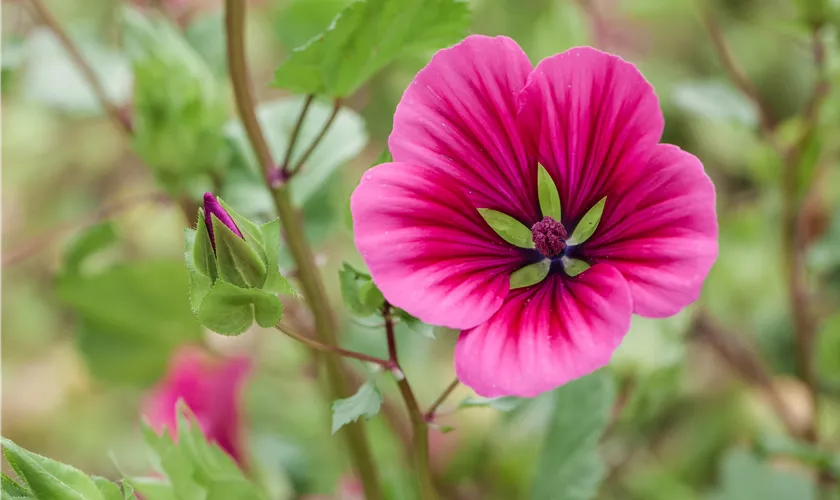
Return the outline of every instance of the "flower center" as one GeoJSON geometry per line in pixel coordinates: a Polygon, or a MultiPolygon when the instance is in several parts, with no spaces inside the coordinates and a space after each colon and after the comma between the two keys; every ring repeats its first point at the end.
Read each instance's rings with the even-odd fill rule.
{"type": "Polygon", "coordinates": [[[547,258],[551,258],[562,255],[567,246],[566,241],[568,235],[566,230],[562,224],[553,218],[546,216],[540,221],[533,225],[531,229],[532,233],[532,239],[537,250],[547,258]]]}

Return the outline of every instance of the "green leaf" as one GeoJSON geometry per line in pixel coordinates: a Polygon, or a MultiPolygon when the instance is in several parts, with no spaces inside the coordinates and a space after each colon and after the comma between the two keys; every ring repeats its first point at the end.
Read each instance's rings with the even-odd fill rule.
{"type": "Polygon", "coordinates": [[[499,411],[506,412],[512,411],[521,405],[524,399],[511,396],[506,396],[502,397],[490,398],[470,397],[464,398],[457,408],[490,407],[499,411]]]}
{"type": "Polygon", "coordinates": [[[300,94],[326,94],[333,97],[343,97],[352,93],[384,66],[405,53],[435,49],[452,44],[464,36],[469,24],[469,13],[467,3],[455,0],[368,0],[364,2],[353,2],[338,15],[324,33],[293,52],[275,73],[274,85],[300,94]]]}
{"type": "Polygon", "coordinates": [[[362,304],[366,307],[375,310],[381,309],[384,305],[385,300],[383,294],[371,280],[363,284],[359,289],[359,293],[362,304]]]}
{"type": "Polygon", "coordinates": [[[567,241],[568,246],[572,246],[581,244],[588,240],[595,232],[600,222],[604,209],[606,201],[606,196],[595,204],[590,210],[586,212],[577,225],[571,236],[567,241]]]}
{"type": "Polygon", "coordinates": [[[374,383],[369,381],[362,385],[354,395],[348,398],[334,401],[332,405],[332,433],[334,434],[343,426],[358,419],[363,416],[368,420],[375,416],[379,412],[383,399],[381,393],[374,383]]]}
{"type": "Polygon", "coordinates": [[[375,161],[374,160],[373,166],[379,165],[381,164],[393,162],[393,157],[390,151],[388,146],[386,145],[382,152],[379,155],[375,161]]]}
{"type": "Polygon", "coordinates": [[[103,477],[96,476],[92,476],[92,479],[99,490],[102,500],[124,500],[125,498],[120,486],[103,477]]]}
{"type": "Polygon", "coordinates": [[[495,210],[484,208],[478,208],[479,213],[492,229],[503,239],[509,243],[522,248],[534,248],[534,244],[531,230],[519,221],[501,212],[495,210]]]}
{"type": "MultiPolygon", "coordinates": [[[[185,241],[185,259],[189,277],[189,298],[191,310],[196,314],[203,298],[209,291],[213,284],[214,280],[203,272],[196,269],[196,260],[194,254],[194,250],[197,233],[197,230],[191,229],[184,229],[185,241]]],[[[213,256],[213,268],[216,269],[215,258],[215,253],[213,256]]],[[[200,226],[205,224],[200,221],[200,226]]],[[[212,253],[212,245],[210,250],[212,253]]],[[[207,237],[209,240],[209,233],[207,237]]]]}
{"type": "Polygon", "coordinates": [[[104,500],[98,488],[92,479],[85,473],[68,465],[61,463],[23,449],[7,438],[0,438],[3,446],[3,453],[21,480],[23,480],[35,498],[62,500],[104,500]]]}
{"type": "Polygon", "coordinates": [[[84,261],[90,256],[108,247],[117,242],[117,235],[114,226],[109,220],[95,225],[75,235],[67,246],[64,252],[64,259],[63,272],[67,274],[78,274],[84,261]]]}
{"type": "Polygon", "coordinates": [[[213,249],[212,244],[204,219],[204,213],[203,209],[199,209],[196,227],[192,241],[192,264],[197,271],[214,281],[218,278],[218,272],[216,264],[216,257],[213,249]]]}
{"type": "Polygon", "coordinates": [[[245,241],[251,245],[264,262],[266,258],[265,245],[265,240],[262,231],[258,225],[241,215],[221,199],[217,197],[217,199],[222,206],[228,213],[234,221],[237,226],[243,234],[245,241]]]}
{"type": "MultiPolygon", "coordinates": [[[[325,185],[335,171],[362,151],[368,140],[364,122],[360,116],[348,108],[341,108],[331,126],[300,172],[291,179],[289,188],[294,205],[300,207],[325,185]]],[[[257,114],[273,157],[282,161],[286,153],[289,139],[303,105],[303,98],[295,97],[261,104],[257,107],[257,114]]],[[[292,163],[295,163],[318,135],[333,111],[333,106],[316,100],[311,105],[301,128],[292,157],[292,163]]],[[[267,204],[271,205],[271,199],[265,193],[263,181],[259,176],[261,171],[244,130],[238,120],[230,123],[224,128],[234,147],[249,167],[267,204]]],[[[262,195],[249,193],[250,198],[262,195]]]]}
{"type": "Polygon", "coordinates": [[[394,316],[407,326],[411,330],[422,335],[423,336],[430,339],[436,339],[434,331],[435,330],[434,326],[424,323],[419,319],[411,315],[404,310],[399,308],[394,308],[393,312],[394,316]]]}
{"type": "Polygon", "coordinates": [[[350,312],[358,316],[369,316],[377,312],[377,308],[369,305],[362,299],[362,290],[369,282],[373,286],[372,281],[369,275],[360,272],[345,262],[339,272],[339,281],[341,293],[345,305],[350,312]]]}
{"type": "Polygon", "coordinates": [[[721,462],[721,484],[717,492],[710,497],[714,500],[752,500],[756,499],[767,500],[814,500],[818,497],[815,483],[803,475],[781,469],[775,469],[768,464],[763,464],[753,455],[746,451],[737,449],[729,452],[721,462]]]}
{"type": "Polygon", "coordinates": [[[162,479],[161,478],[133,478],[129,480],[129,484],[145,499],[152,500],[180,500],[173,487],[168,481],[162,479]]]}
{"type": "Polygon", "coordinates": [[[198,311],[198,319],[204,326],[213,331],[225,335],[237,335],[246,331],[253,323],[255,319],[260,326],[267,328],[272,327],[282,318],[283,310],[283,305],[275,295],[253,288],[241,288],[223,281],[217,281],[203,299],[198,311]]]}
{"type": "Polygon", "coordinates": [[[281,232],[280,220],[275,220],[265,224],[260,227],[265,243],[267,274],[262,289],[268,293],[298,296],[298,292],[284,276],[280,273],[279,264],[280,260],[281,232]]]}
{"type": "Polygon", "coordinates": [[[695,81],[681,83],[675,87],[673,94],[673,101],[679,108],[692,114],[716,121],[733,121],[750,127],[757,123],[757,118],[754,106],[739,92],[729,84],[713,81],[695,81]]]}
{"type": "Polygon", "coordinates": [[[604,467],[598,452],[598,442],[609,421],[615,392],[611,376],[603,370],[571,382],[553,391],[554,410],[545,439],[531,495],[531,500],[587,500],[594,497],[604,474],[604,467]]]}
{"type": "Polygon", "coordinates": [[[117,265],[93,275],[63,276],[58,283],[58,298],[79,316],[78,345],[90,369],[96,377],[109,382],[145,386],[155,382],[164,374],[171,354],[176,347],[186,342],[199,341],[202,335],[201,326],[190,311],[188,281],[188,275],[181,261],[140,261],[117,265]]]}
{"type": "Polygon", "coordinates": [[[591,267],[588,263],[582,260],[567,257],[563,256],[561,260],[564,266],[564,269],[567,275],[574,277],[579,275],[591,267]]]}
{"type": "Polygon", "coordinates": [[[551,217],[560,223],[562,214],[560,196],[554,181],[544,166],[538,163],[538,195],[541,211],[543,217],[551,217]]]}
{"type": "Polygon", "coordinates": [[[290,51],[305,44],[328,28],[331,22],[336,16],[347,4],[347,0],[291,0],[278,14],[276,19],[275,32],[284,48],[290,51]]]}
{"type": "Polygon", "coordinates": [[[252,288],[261,287],[265,281],[267,272],[266,266],[255,249],[247,242],[237,235],[216,217],[212,215],[212,222],[216,245],[217,268],[221,279],[235,286],[252,288]]]}
{"type": "Polygon", "coordinates": [[[2,498],[30,498],[35,499],[32,493],[23,485],[21,485],[4,473],[2,473],[2,498]]]}
{"type": "Polygon", "coordinates": [[[211,71],[218,77],[226,78],[227,72],[226,34],[222,12],[217,11],[195,18],[188,26],[184,34],[186,40],[195,51],[201,56],[211,71]]]}
{"type": "Polygon", "coordinates": [[[530,264],[519,269],[512,273],[510,277],[510,289],[515,289],[527,287],[539,283],[545,279],[549,272],[552,262],[548,259],[543,259],[538,262],[530,264]]]}

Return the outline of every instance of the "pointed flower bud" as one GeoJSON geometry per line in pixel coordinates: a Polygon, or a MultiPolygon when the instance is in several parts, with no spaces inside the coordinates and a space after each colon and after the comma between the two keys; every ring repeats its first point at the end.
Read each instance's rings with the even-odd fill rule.
{"type": "Polygon", "coordinates": [[[204,207],[204,222],[210,237],[211,242],[214,252],[216,252],[216,242],[213,228],[212,217],[214,216],[240,238],[244,238],[238,227],[229,214],[212,193],[206,192],[203,199],[204,207]]]}

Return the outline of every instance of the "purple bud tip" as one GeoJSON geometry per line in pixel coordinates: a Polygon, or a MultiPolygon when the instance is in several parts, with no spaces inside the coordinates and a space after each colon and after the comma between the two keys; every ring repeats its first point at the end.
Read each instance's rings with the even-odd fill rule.
{"type": "Polygon", "coordinates": [[[212,193],[208,192],[204,194],[204,216],[205,222],[211,241],[212,246],[215,252],[215,240],[212,223],[212,216],[214,216],[238,236],[244,239],[243,235],[236,225],[234,221],[212,193]]]}

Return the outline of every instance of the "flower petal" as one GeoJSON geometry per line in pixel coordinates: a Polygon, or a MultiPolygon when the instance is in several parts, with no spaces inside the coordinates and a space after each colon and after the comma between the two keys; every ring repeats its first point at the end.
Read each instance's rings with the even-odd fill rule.
{"type": "Polygon", "coordinates": [[[496,235],[466,198],[458,181],[443,171],[434,167],[400,163],[387,163],[368,170],[352,196],[351,202],[356,244],[370,270],[373,279],[388,301],[427,323],[455,328],[470,328],[489,318],[501,305],[509,290],[509,275],[525,261],[524,251],[515,248],[496,235]]]}
{"type": "Polygon", "coordinates": [[[564,223],[571,232],[576,221],[600,199],[621,183],[624,173],[638,169],[638,157],[647,158],[650,148],[658,143],[664,127],[664,120],[652,87],[633,65],[616,56],[587,47],[578,47],[545,59],[535,68],[519,97],[521,105],[517,119],[523,136],[529,140],[529,149],[537,153],[539,161],[553,177],[560,191],[564,223]]]}
{"type": "Polygon", "coordinates": [[[474,34],[452,48],[439,51],[408,87],[395,113],[393,131],[389,139],[389,146],[395,161],[436,166],[442,168],[461,181],[475,207],[495,209],[514,217],[529,226],[539,220],[539,209],[536,197],[536,163],[529,158],[516,126],[517,96],[525,84],[532,67],[526,55],[514,41],[505,37],[490,38],[474,34]]]}
{"type": "Polygon", "coordinates": [[[619,196],[613,196],[608,203],[599,229],[583,249],[583,256],[595,262],[608,262],[619,270],[628,282],[633,296],[635,313],[646,317],[665,317],[675,314],[699,297],[702,285],[717,256],[718,227],[715,210],[715,189],[698,158],[673,146],[665,144],[656,146],[652,157],[635,179],[627,182],[619,196]]]}
{"type": "Polygon", "coordinates": [[[627,284],[619,272],[608,264],[597,264],[572,280],[556,273],[537,286],[512,291],[499,311],[487,322],[462,332],[456,345],[455,360],[458,378],[483,397],[511,396],[532,397],[590,373],[606,365],[629,328],[632,302],[627,284]]]}

